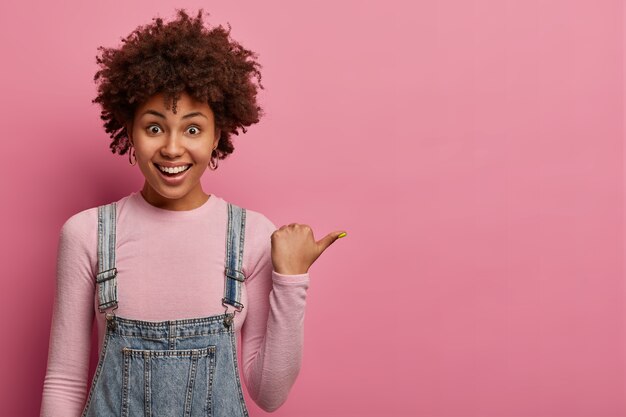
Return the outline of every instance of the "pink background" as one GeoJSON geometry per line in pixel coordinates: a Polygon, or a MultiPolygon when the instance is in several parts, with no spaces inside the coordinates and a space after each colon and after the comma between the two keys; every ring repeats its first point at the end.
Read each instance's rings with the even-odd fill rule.
{"type": "MultiPolygon", "coordinates": [[[[144,177],[122,157],[110,153],[94,98],[97,45],[114,46],[133,29],[157,15],[169,19],[177,6],[193,11],[202,6],[213,15],[210,24],[232,24],[232,37],[260,54],[265,89],[259,96],[268,116],[235,139],[236,153],[203,177],[204,190],[263,213],[279,225],[295,222],[310,224],[318,238],[333,230],[346,229],[349,236],[334,243],[312,267],[307,310],[303,369],[286,404],[273,415],[280,416],[610,417],[626,415],[626,289],[624,283],[624,42],[624,4],[620,1],[348,1],[282,2],[118,1],[92,2],[74,0],[62,2],[2,2],[0,9],[2,165],[2,333],[0,411],[5,416],[38,416],[46,364],[58,234],[64,221],[75,212],[120,198],[142,187],[144,177]]],[[[266,414],[248,401],[253,417],[266,414]]]]}

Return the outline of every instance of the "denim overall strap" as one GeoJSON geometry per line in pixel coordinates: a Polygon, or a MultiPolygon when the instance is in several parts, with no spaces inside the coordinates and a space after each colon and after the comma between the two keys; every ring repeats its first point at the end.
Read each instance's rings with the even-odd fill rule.
{"type": "Polygon", "coordinates": [[[99,308],[101,313],[105,312],[110,306],[116,309],[118,304],[117,295],[117,283],[116,279],[117,271],[115,263],[116,223],[116,203],[114,202],[109,204],[98,207],[98,273],[96,277],[96,281],[98,286],[99,308]]]}
{"type": "MultiPolygon", "coordinates": [[[[224,296],[222,300],[222,305],[226,307],[226,312],[228,312],[228,305],[234,307],[236,312],[241,311],[244,307],[241,302],[241,295],[242,285],[246,278],[242,271],[246,213],[245,209],[228,202],[228,225],[226,241],[225,273],[224,290],[224,296]]],[[[228,327],[234,317],[234,312],[232,317],[228,315],[224,322],[228,327]]]]}

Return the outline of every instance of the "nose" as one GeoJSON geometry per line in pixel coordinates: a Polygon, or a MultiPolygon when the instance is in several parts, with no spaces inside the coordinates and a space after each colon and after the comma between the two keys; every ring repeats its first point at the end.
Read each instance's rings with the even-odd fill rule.
{"type": "Polygon", "coordinates": [[[161,149],[161,155],[168,158],[174,159],[184,154],[185,150],[182,141],[183,138],[178,136],[175,132],[171,132],[170,134],[166,136],[166,141],[161,149]]]}

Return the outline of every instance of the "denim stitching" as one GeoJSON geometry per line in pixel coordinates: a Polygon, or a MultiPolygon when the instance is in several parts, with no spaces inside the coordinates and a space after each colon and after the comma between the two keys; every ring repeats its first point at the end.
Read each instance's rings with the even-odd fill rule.
{"type": "Polygon", "coordinates": [[[215,367],[216,356],[215,353],[215,349],[213,349],[212,354],[209,359],[207,363],[207,374],[208,378],[207,397],[206,403],[207,413],[207,417],[211,417],[213,414],[213,403],[212,399],[213,395],[213,382],[215,367]]]}
{"type": "Polygon", "coordinates": [[[143,358],[147,357],[151,358],[156,357],[191,357],[195,355],[203,358],[210,356],[214,352],[216,348],[213,344],[208,347],[192,349],[173,350],[165,349],[167,350],[145,349],[136,349],[127,347],[123,348],[124,355],[130,357],[139,357],[143,358]]]}
{"type": "Polygon", "coordinates": [[[96,389],[97,384],[100,379],[101,372],[106,358],[107,352],[107,348],[110,336],[110,332],[107,331],[105,336],[99,361],[95,372],[93,377],[91,386],[87,400],[82,413],[80,417],[85,417],[90,408],[92,398],[96,389]]]}
{"type": "Polygon", "coordinates": [[[231,351],[233,359],[234,371],[236,384],[241,406],[241,409],[245,417],[248,417],[248,413],[247,409],[243,395],[241,383],[239,375],[236,345],[236,336],[234,330],[230,332],[231,347],[231,351]]]}
{"type": "Polygon", "coordinates": [[[152,417],[151,406],[151,359],[149,355],[144,355],[144,411],[146,417],[152,417]]]}
{"type": "Polygon", "coordinates": [[[184,408],[185,412],[185,417],[190,417],[193,398],[193,387],[194,389],[196,371],[198,359],[198,356],[195,351],[191,356],[191,360],[187,390],[185,404],[184,408]]]}
{"type": "Polygon", "coordinates": [[[129,389],[130,367],[130,356],[126,350],[127,349],[123,349],[123,353],[124,365],[123,370],[122,393],[122,417],[128,417],[129,407],[129,389]]]}
{"type": "Polygon", "coordinates": [[[243,282],[246,278],[242,271],[245,231],[246,209],[230,203],[228,205],[228,224],[226,249],[224,293],[223,302],[240,310],[245,306],[240,302],[243,282]],[[234,275],[235,277],[229,276],[234,275]]]}

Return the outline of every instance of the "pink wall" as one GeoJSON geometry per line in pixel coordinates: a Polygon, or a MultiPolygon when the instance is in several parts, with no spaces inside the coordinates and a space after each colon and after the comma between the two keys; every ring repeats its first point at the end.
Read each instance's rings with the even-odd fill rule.
{"type": "MultiPolygon", "coordinates": [[[[626,415],[626,349],[624,263],[624,13],[622,1],[351,1],[279,2],[122,1],[90,2],[73,0],[62,2],[3,2],[0,8],[2,62],[0,123],[3,137],[2,290],[1,415],[37,417],[46,363],[58,233],[65,219],[80,210],[117,199],[141,187],[142,175],[122,157],[111,155],[97,107],[93,105],[96,46],[117,46],[121,37],[158,14],[169,19],[175,7],[206,7],[216,24],[232,23],[233,37],[261,55],[266,119],[235,140],[236,152],[214,173],[206,170],[204,189],[262,212],[278,224],[308,223],[319,238],[331,230],[346,229],[349,235],[327,250],[311,269],[303,368],[289,399],[275,416],[605,417],[626,415]]],[[[253,417],[265,414],[249,402],[253,417]]]]}

